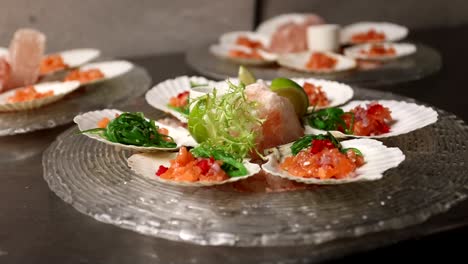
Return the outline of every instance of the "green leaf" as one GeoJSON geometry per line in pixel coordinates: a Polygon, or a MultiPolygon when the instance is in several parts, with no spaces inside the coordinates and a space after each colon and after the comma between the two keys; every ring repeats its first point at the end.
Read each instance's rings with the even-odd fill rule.
{"type": "Polygon", "coordinates": [[[244,166],[242,157],[237,156],[237,157],[225,152],[221,147],[215,147],[209,146],[205,144],[201,144],[190,151],[196,157],[204,158],[208,158],[212,157],[216,160],[219,160],[223,162],[221,168],[231,177],[237,177],[246,175],[248,172],[245,166],[244,166]]]}
{"type": "Polygon", "coordinates": [[[345,154],[348,153],[346,152],[350,150],[352,151],[358,156],[363,156],[362,152],[359,149],[355,148],[344,148],[346,149],[341,149],[340,151],[345,154]]]}
{"type": "Polygon", "coordinates": [[[344,112],[341,108],[330,108],[324,109],[312,112],[307,118],[307,120],[310,126],[322,130],[331,131],[344,130],[344,133],[348,134],[352,134],[352,129],[354,125],[354,113],[348,112],[344,112]],[[352,116],[351,122],[349,128],[346,123],[342,117],[346,114],[351,114],[352,116]]]}
{"type": "Polygon", "coordinates": [[[333,144],[334,146],[340,150],[341,150],[342,147],[338,140],[330,133],[328,131],[327,134],[323,135],[307,135],[295,141],[290,148],[292,153],[294,156],[298,154],[301,150],[305,149],[311,146],[313,140],[330,140],[333,144]]]}

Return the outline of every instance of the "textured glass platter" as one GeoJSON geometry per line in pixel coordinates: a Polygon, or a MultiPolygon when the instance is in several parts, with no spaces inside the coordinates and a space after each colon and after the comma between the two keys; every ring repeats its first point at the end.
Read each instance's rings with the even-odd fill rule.
{"type": "MultiPolygon", "coordinates": [[[[46,151],[43,157],[44,177],[52,191],[79,211],[100,221],[152,236],[204,245],[267,246],[317,245],[337,239],[355,237],[374,232],[401,228],[420,223],[437,213],[443,212],[467,196],[468,178],[466,174],[468,167],[467,159],[468,127],[456,117],[438,109],[439,121],[435,124],[412,133],[383,140],[386,145],[401,147],[407,158],[398,168],[386,172],[383,179],[378,181],[334,186],[313,187],[309,189],[278,193],[241,193],[227,186],[219,188],[185,188],[166,185],[136,175],[126,166],[126,158],[132,154],[95,141],[81,135],[75,135],[76,127],[65,131],[46,151]]],[[[411,101],[411,99],[387,93],[356,88],[356,99],[393,99],[411,101]]]]}
{"type": "MultiPolygon", "coordinates": [[[[417,52],[410,56],[389,62],[376,69],[370,70],[354,70],[346,72],[327,74],[317,74],[305,73],[289,69],[275,65],[265,66],[249,66],[249,70],[258,78],[266,80],[270,80],[279,77],[313,77],[332,80],[359,85],[375,85],[392,84],[420,79],[440,70],[442,63],[441,57],[437,51],[425,45],[417,44],[417,52]]],[[[193,69],[212,78],[219,79],[223,79],[227,77],[233,77],[237,76],[238,68],[239,64],[227,60],[219,59],[210,53],[208,45],[188,50],[186,57],[186,61],[193,69]]]]}
{"type": "Polygon", "coordinates": [[[141,67],[135,66],[131,71],[117,78],[95,84],[82,87],[58,102],[30,111],[26,111],[6,113],[0,113],[0,136],[11,135],[30,132],[37,130],[51,128],[71,122],[74,116],[80,113],[84,112],[108,107],[115,104],[121,103],[141,95],[148,89],[151,83],[151,79],[145,70],[141,67]]]}

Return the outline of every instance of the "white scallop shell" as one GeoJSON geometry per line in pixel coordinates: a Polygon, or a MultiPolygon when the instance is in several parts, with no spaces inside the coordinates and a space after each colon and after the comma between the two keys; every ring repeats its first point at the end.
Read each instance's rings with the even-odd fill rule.
{"type": "Polygon", "coordinates": [[[100,55],[100,51],[96,49],[72,49],[74,50],[69,50],[56,53],[54,54],[60,55],[62,58],[65,64],[67,64],[70,68],[74,68],[82,65],[96,58],[100,55]]]}
{"type": "Polygon", "coordinates": [[[385,43],[379,44],[385,46],[383,47],[387,49],[391,47],[395,49],[396,54],[394,55],[370,56],[366,54],[360,52],[364,50],[366,51],[371,48],[373,44],[367,43],[369,44],[363,44],[350,47],[346,48],[344,51],[345,56],[351,57],[356,59],[373,60],[377,60],[382,61],[395,59],[410,55],[416,52],[416,46],[412,44],[408,43],[385,43]]]}
{"type": "Polygon", "coordinates": [[[8,56],[9,52],[10,51],[6,48],[2,47],[0,47],[0,57],[8,56]]]}
{"type": "Polygon", "coordinates": [[[290,13],[288,14],[284,14],[276,16],[261,23],[257,28],[256,32],[264,35],[269,36],[273,35],[277,30],[277,28],[285,24],[286,23],[291,22],[299,24],[305,22],[306,17],[309,16],[314,15],[312,14],[290,13]]]}
{"type": "MultiPolygon", "coordinates": [[[[303,86],[305,82],[311,83],[316,86],[321,86],[322,90],[326,95],[330,103],[328,106],[322,107],[316,107],[315,109],[320,109],[339,106],[345,103],[350,100],[353,96],[354,92],[350,86],[346,84],[333,81],[324,80],[312,78],[293,78],[292,80],[296,82],[300,85],[303,86]]],[[[308,110],[310,111],[314,109],[313,106],[309,106],[308,110]]]]}
{"type": "Polygon", "coordinates": [[[236,45],[237,40],[239,36],[244,36],[252,40],[261,42],[264,47],[267,48],[270,46],[270,40],[268,36],[256,32],[248,31],[233,31],[235,32],[230,32],[222,34],[219,39],[219,44],[224,45],[236,45]]]}
{"type": "Polygon", "coordinates": [[[9,97],[13,96],[18,89],[23,89],[24,87],[13,89],[1,94],[0,95],[0,111],[4,112],[9,111],[19,111],[35,109],[57,101],[61,99],[66,95],[72,92],[77,89],[80,85],[80,83],[76,81],[69,82],[47,82],[34,85],[35,89],[39,92],[43,93],[51,90],[55,93],[51,96],[46,97],[23,102],[9,103],[7,101],[9,97]]]}
{"type": "Polygon", "coordinates": [[[95,80],[90,82],[83,83],[80,85],[86,85],[93,84],[105,81],[110,79],[115,78],[128,72],[135,66],[130,62],[122,60],[118,61],[113,61],[99,62],[86,64],[80,67],[79,66],[79,70],[86,71],[84,70],[98,69],[104,74],[104,78],[95,80]]]}
{"type": "Polygon", "coordinates": [[[226,59],[243,65],[262,65],[274,63],[276,61],[278,56],[275,54],[267,52],[262,50],[258,50],[258,52],[262,57],[262,59],[244,58],[234,58],[229,56],[229,52],[234,49],[239,50],[246,52],[250,52],[251,50],[250,48],[243,46],[236,45],[230,44],[216,44],[210,46],[210,52],[217,57],[222,59],[226,59]]]}
{"type": "Polygon", "coordinates": [[[391,23],[385,22],[359,22],[343,27],[341,31],[340,38],[342,44],[347,44],[352,43],[351,40],[352,36],[359,33],[363,33],[368,31],[372,29],[376,30],[378,32],[383,32],[386,37],[385,42],[395,42],[405,38],[408,34],[408,28],[403,26],[391,23]]]}
{"type": "Polygon", "coordinates": [[[362,166],[356,169],[355,174],[351,177],[339,179],[328,179],[306,178],[294,176],[279,168],[279,163],[286,157],[291,155],[290,147],[292,143],[279,147],[281,148],[274,149],[272,154],[268,155],[268,162],[261,166],[265,171],[276,176],[308,184],[319,184],[324,185],[349,183],[363,181],[371,181],[381,179],[386,170],[397,167],[405,158],[405,156],[399,148],[391,148],[387,147],[380,141],[369,139],[353,139],[340,142],[343,148],[356,148],[360,150],[364,156],[365,164],[362,166]]]}
{"type": "Polygon", "coordinates": [[[176,157],[177,153],[164,153],[149,153],[135,154],[130,157],[127,162],[129,167],[137,174],[149,179],[158,181],[163,183],[180,186],[191,187],[198,187],[211,186],[234,182],[245,179],[252,176],[260,171],[260,166],[256,164],[251,163],[247,161],[244,162],[244,166],[248,169],[248,174],[244,176],[238,177],[229,178],[228,180],[216,182],[214,181],[185,182],[181,181],[176,181],[163,179],[155,175],[160,165],[164,166],[169,167],[170,165],[169,161],[176,157]]]}
{"type": "MultiPolygon", "coordinates": [[[[104,143],[125,149],[141,152],[145,152],[168,151],[175,150],[183,146],[196,146],[197,144],[195,140],[191,136],[188,130],[182,127],[178,127],[176,128],[162,124],[158,122],[154,122],[158,127],[165,128],[169,131],[169,135],[173,138],[177,145],[177,147],[173,148],[149,147],[135,146],[131,145],[127,145],[110,141],[104,138],[97,134],[89,133],[85,133],[86,136],[104,143]]],[[[75,117],[73,121],[77,124],[80,131],[96,128],[99,121],[106,117],[110,119],[110,120],[114,119],[116,114],[121,114],[123,111],[112,109],[105,109],[103,110],[93,111],[82,114],[75,117]]]]}
{"type": "Polygon", "coordinates": [[[194,100],[209,93],[211,93],[216,89],[217,94],[217,98],[229,92],[229,86],[228,81],[235,85],[239,85],[239,81],[238,78],[230,78],[222,81],[214,82],[210,83],[210,85],[201,87],[195,87],[191,89],[190,88],[190,92],[189,96],[190,100],[194,100]]]}
{"type": "Polygon", "coordinates": [[[295,53],[291,53],[283,54],[278,56],[278,63],[282,66],[304,72],[319,73],[329,73],[350,70],[356,67],[356,62],[354,59],[343,56],[342,55],[330,52],[321,52],[338,60],[337,64],[334,69],[312,70],[307,68],[306,65],[311,56],[315,51],[304,51],[306,52],[295,53]]]}
{"type": "MultiPolygon", "coordinates": [[[[437,121],[438,115],[436,111],[429,107],[401,101],[387,100],[379,100],[375,101],[352,101],[341,108],[345,111],[348,111],[359,105],[364,106],[372,102],[377,102],[390,109],[392,117],[394,121],[390,126],[390,132],[384,134],[373,136],[364,136],[348,135],[338,131],[329,131],[332,135],[338,138],[350,137],[359,138],[382,138],[400,135],[414,131],[434,123],[437,121]]],[[[323,134],[327,132],[325,131],[313,128],[306,124],[305,129],[305,134],[323,134]]]]}
{"type": "Polygon", "coordinates": [[[147,92],[145,96],[146,101],[152,106],[157,109],[165,112],[169,113],[178,119],[183,122],[187,122],[187,117],[180,113],[172,109],[167,106],[171,97],[175,97],[180,93],[187,91],[191,91],[191,82],[198,84],[214,85],[215,82],[207,79],[203,77],[194,76],[190,77],[186,76],[181,76],[174,79],[169,79],[162,82],[156,85],[147,92]]]}

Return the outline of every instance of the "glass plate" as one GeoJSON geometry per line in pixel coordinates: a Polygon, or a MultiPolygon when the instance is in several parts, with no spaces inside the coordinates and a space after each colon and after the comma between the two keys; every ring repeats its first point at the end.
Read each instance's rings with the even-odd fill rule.
{"type": "MultiPolygon", "coordinates": [[[[420,223],[434,214],[448,210],[451,206],[465,198],[468,179],[465,173],[468,169],[467,157],[468,127],[456,117],[438,109],[440,120],[430,126],[408,134],[383,140],[386,146],[400,146],[407,158],[398,168],[386,172],[382,181],[315,187],[311,189],[278,193],[241,193],[229,188],[183,188],[163,184],[133,174],[126,164],[126,159],[132,154],[92,140],[82,135],[75,135],[76,128],[72,128],[63,133],[46,151],[43,156],[44,176],[50,187],[57,195],[81,212],[100,221],[156,237],[205,245],[268,246],[315,245],[340,238],[354,237],[373,232],[399,228],[420,223]]],[[[411,99],[382,92],[355,88],[356,99],[393,99],[411,101],[411,99]]]]}
{"type": "MultiPolygon", "coordinates": [[[[289,69],[275,65],[271,66],[247,66],[258,79],[270,80],[279,77],[285,77],[289,78],[298,77],[313,77],[360,85],[372,86],[377,85],[392,84],[420,79],[440,70],[442,63],[441,57],[437,51],[423,44],[416,44],[418,50],[415,54],[389,62],[378,68],[373,70],[358,70],[329,74],[317,74],[305,73],[289,69]]],[[[189,50],[186,55],[186,61],[193,69],[200,73],[215,79],[223,79],[227,77],[233,77],[237,76],[239,64],[230,61],[217,58],[209,52],[209,46],[207,45],[201,47],[189,50]]]]}
{"type": "Polygon", "coordinates": [[[6,113],[0,113],[0,136],[12,135],[16,134],[25,133],[37,130],[51,128],[71,122],[73,117],[83,112],[109,107],[116,104],[121,103],[141,95],[148,89],[151,83],[151,79],[147,72],[143,68],[136,66],[128,73],[117,78],[96,84],[82,87],[65,98],[55,103],[30,111],[26,111],[6,113]]]}

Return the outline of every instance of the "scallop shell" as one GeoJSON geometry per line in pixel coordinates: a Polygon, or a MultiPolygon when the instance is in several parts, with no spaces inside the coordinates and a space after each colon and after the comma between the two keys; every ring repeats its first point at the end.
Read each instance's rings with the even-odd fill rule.
{"type": "Polygon", "coordinates": [[[412,44],[408,43],[383,43],[382,45],[387,49],[391,47],[395,49],[396,55],[371,56],[361,53],[362,50],[368,50],[373,44],[367,43],[369,44],[363,44],[350,47],[344,50],[344,54],[349,57],[356,58],[354,59],[375,60],[382,61],[395,59],[410,55],[416,52],[416,46],[412,44]]]}
{"type": "Polygon", "coordinates": [[[237,40],[239,36],[244,36],[252,40],[258,41],[261,42],[264,47],[269,47],[270,45],[270,40],[268,36],[256,32],[248,31],[233,31],[235,32],[230,32],[222,34],[219,39],[219,44],[224,45],[236,45],[237,40]]]}
{"type": "Polygon", "coordinates": [[[0,47],[0,57],[8,56],[9,51],[8,50],[7,48],[0,47]]]}
{"type": "MultiPolygon", "coordinates": [[[[350,100],[353,96],[354,92],[352,88],[348,85],[341,83],[333,81],[324,80],[312,78],[293,78],[292,80],[296,82],[300,85],[303,86],[305,82],[307,82],[317,86],[321,86],[323,92],[325,92],[330,103],[327,107],[317,107],[314,109],[320,109],[339,106],[343,104],[350,100]]],[[[313,106],[309,106],[308,110],[311,111],[315,108],[313,106]]]]}
{"type": "Polygon", "coordinates": [[[268,155],[268,162],[261,166],[263,169],[270,174],[291,180],[308,184],[317,184],[324,185],[339,184],[363,181],[371,181],[381,179],[386,170],[397,167],[405,158],[405,156],[399,148],[389,148],[379,141],[371,139],[353,139],[340,142],[343,148],[356,148],[360,150],[364,156],[365,164],[362,166],[356,169],[355,174],[351,177],[339,179],[328,179],[306,178],[294,176],[279,168],[279,163],[286,157],[291,155],[290,147],[292,143],[271,150],[272,154],[268,155]]]}
{"type": "Polygon", "coordinates": [[[182,186],[189,187],[198,187],[211,186],[234,182],[245,179],[254,175],[260,171],[260,166],[256,164],[251,163],[247,161],[244,161],[244,164],[248,171],[248,174],[244,176],[238,177],[229,178],[228,180],[216,182],[210,181],[188,182],[168,180],[157,177],[156,174],[158,168],[161,165],[168,167],[170,166],[169,160],[176,158],[177,153],[166,153],[149,153],[135,154],[130,157],[127,162],[129,167],[137,174],[149,179],[172,185],[182,186]]]}
{"type": "Polygon", "coordinates": [[[57,54],[61,56],[65,64],[67,64],[70,68],[74,68],[82,65],[96,58],[100,55],[100,51],[96,49],[72,49],[74,50],[69,50],[56,53],[57,54]]]}
{"type": "Polygon", "coordinates": [[[110,79],[115,78],[126,73],[130,71],[134,66],[131,62],[121,60],[119,61],[113,61],[99,62],[86,64],[80,67],[79,66],[79,70],[86,71],[84,70],[98,69],[104,74],[104,78],[95,80],[90,82],[83,83],[80,85],[88,85],[97,83],[105,81],[110,79]]]}
{"type": "MultiPolygon", "coordinates": [[[[263,35],[270,36],[274,34],[277,30],[277,28],[288,22],[301,23],[305,22],[306,17],[309,16],[314,15],[312,14],[288,13],[290,14],[284,14],[276,16],[261,23],[257,28],[256,32],[261,34],[263,35]]],[[[322,20],[319,16],[317,19],[322,20]]]]}
{"type": "Polygon", "coordinates": [[[329,73],[349,70],[356,67],[356,62],[354,59],[343,56],[342,55],[330,52],[321,52],[338,60],[336,67],[334,69],[312,70],[307,68],[306,65],[310,57],[315,51],[304,51],[306,52],[295,53],[291,53],[283,54],[278,56],[278,63],[282,66],[304,72],[319,73],[329,73]]]}
{"type": "Polygon", "coordinates": [[[349,25],[345,26],[341,31],[340,37],[342,44],[347,44],[352,43],[351,40],[352,36],[355,34],[366,32],[372,29],[376,30],[378,32],[383,32],[386,37],[385,42],[395,42],[405,38],[408,34],[408,28],[403,26],[391,23],[385,22],[360,22],[349,25]]]}
{"type": "Polygon", "coordinates": [[[50,82],[42,83],[34,85],[35,89],[39,92],[46,92],[51,90],[55,93],[51,96],[45,97],[28,101],[12,103],[8,103],[7,101],[9,97],[13,96],[18,89],[23,89],[24,87],[13,89],[1,94],[0,95],[0,111],[4,112],[11,111],[21,111],[35,109],[57,101],[61,99],[66,95],[72,92],[77,89],[80,85],[80,83],[76,81],[69,82],[50,82]]]}
{"type": "MultiPolygon", "coordinates": [[[[381,135],[371,136],[358,136],[345,134],[339,131],[331,131],[329,132],[338,138],[350,137],[361,138],[382,138],[400,135],[414,131],[434,123],[437,121],[438,113],[431,108],[424,106],[406,102],[390,100],[378,100],[377,102],[390,109],[394,122],[390,127],[390,132],[381,135]]],[[[351,102],[342,107],[341,107],[344,111],[348,111],[359,105],[364,106],[374,101],[351,101],[351,102]]],[[[313,128],[306,124],[305,129],[305,134],[323,134],[327,132],[325,131],[313,128]]]]}
{"type": "MultiPolygon", "coordinates": [[[[104,138],[97,134],[89,133],[85,133],[86,136],[104,143],[125,149],[141,152],[171,151],[176,150],[182,146],[196,146],[197,144],[195,140],[191,136],[188,130],[182,127],[178,127],[176,128],[162,124],[158,122],[155,122],[158,127],[165,128],[169,131],[169,135],[173,138],[177,145],[177,147],[173,148],[149,147],[135,146],[131,145],[127,145],[110,141],[104,138]]],[[[74,122],[77,124],[80,131],[96,128],[99,121],[106,117],[110,119],[114,119],[116,114],[121,114],[123,111],[112,109],[105,109],[103,110],[93,111],[89,112],[79,115],[74,118],[74,122]]]]}
{"type": "Polygon", "coordinates": [[[263,57],[262,59],[244,58],[234,58],[229,56],[229,52],[234,49],[239,50],[246,52],[250,52],[252,49],[244,46],[228,44],[216,44],[210,46],[210,52],[217,57],[221,59],[225,59],[244,65],[262,65],[274,63],[278,57],[276,54],[270,53],[262,50],[258,50],[258,53],[263,57]]]}
{"type": "Polygon", "coordinates": [[[147,92],[145,96],[146,101],[152,106],[157,109],[165,112],[169,113],[178,119],[183,122],[187,122],[187,117],[180,113],[172,109],[167,106],[170,98],[176,96],[180,93],[187,91],[191,91],[191,82],[198,84],[205,84],[209,86],[215,84],[215,82],[202,77],[195,76],[191,77],[185,76],[181,76],[174,79],[169,79],[162,82],[156,85],[147,92]]]}

